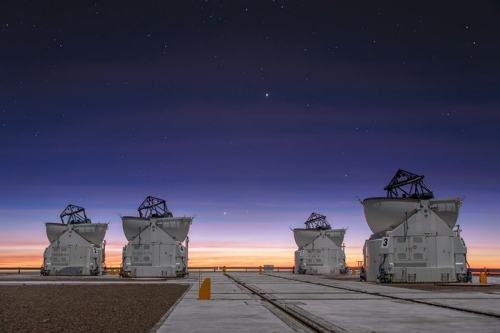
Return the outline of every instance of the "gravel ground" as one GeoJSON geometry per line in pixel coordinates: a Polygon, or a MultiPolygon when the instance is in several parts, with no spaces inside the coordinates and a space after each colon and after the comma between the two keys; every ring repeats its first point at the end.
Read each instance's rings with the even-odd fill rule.
{"type": "Polygon", "coordinates": [[[117,283],[113,284],[61,285],[6,285],[0,286],[0,332],[117,332],[149,332],[162,317],[183,294],[190,287],[185,284],[142,284],[117,283]]]}

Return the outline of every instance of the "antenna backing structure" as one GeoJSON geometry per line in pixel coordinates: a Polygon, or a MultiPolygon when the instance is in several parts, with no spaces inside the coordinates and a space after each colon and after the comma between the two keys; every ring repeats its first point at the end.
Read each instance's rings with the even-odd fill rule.
{"type": "Polygon", "coordinates": [[[423,175],[419,175],[400,169],[399,169],[394,176],[388,185],[383,189],[387,191],[387,197],[408,197],[420,199],[430,199],[434,198],[433,192],[427,187],[423,181],[424,177],[423,175]]]}

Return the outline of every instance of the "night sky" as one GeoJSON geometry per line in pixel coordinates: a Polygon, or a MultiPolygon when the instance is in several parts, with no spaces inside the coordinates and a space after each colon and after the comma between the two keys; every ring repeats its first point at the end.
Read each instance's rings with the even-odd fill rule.
{"type": "Polygon", "coordinates": [[[348,227],[345,239],[347,263],[351,265],[362,259],[362,244],[370,235],[359,199],[385,195],[384,188],[399,168],[425,176],[424,181],[437,197],[464,197],[459,222],[469,251],[468,260],[472,267],[500,267],[500,167],[500,5],[498,1],[460,3],[425,1],[382,3],[374,1],[123,1],[119,2],[25,1],[11,0],[0,3],[0,247],[0,265],[42,265],[44,248],[49,245],[43,222],[59,220],[59,214],[70,204],[83,206],[93,222],[109,222],[107,241],[108,264],[120,264],[121,249],[126,243],[119,215],[137,215],[137,208],[148,195],[165,199],[174,216],[196,216],[190,229],[190,265],[292,265],[296,246],[290,228],[302,227],[312,211],[324,215],[334,228],[348,227]]]}

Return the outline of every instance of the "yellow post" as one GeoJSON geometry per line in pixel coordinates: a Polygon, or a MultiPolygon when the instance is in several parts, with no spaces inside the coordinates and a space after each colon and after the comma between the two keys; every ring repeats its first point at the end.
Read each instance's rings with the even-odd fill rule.
{"type": "Polygon", "coordinates": [[[356,275],[357,272],[354,268],[352,271],[352,275],[356,275]]]}
{"type": "Polygon", "coordinates": [[[259,274],[262,274],[262,266],[259,266],[259,274]]]}
{"type": "Polygon", "coordinates": [[[226,274],[226,266],[223,266],[223,274],[226,274]]]}
{"type": "Polygon", "coordinates": [[[211,279],[209,278],[205,278],[199,290],[199,295],[198,299],[201,300],[209,300],[211,297],[211,279]]]}
{"type": "Polygon", "coordinates": [[[487,271],[486,266],[483,271],[483,272],[480,273],[479,279],[479,283],[481,283],[486,284],[487,282],[487,271]]]}

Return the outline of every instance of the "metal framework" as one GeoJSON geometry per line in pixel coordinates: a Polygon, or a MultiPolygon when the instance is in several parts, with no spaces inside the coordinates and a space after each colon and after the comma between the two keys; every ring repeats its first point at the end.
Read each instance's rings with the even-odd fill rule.
{"type": "Polygon", "coordinates": [[[72,224],[87,223],[91,223],[91,220],[86,216],[85,209],[81,207],[75,205],[69,204],[65,209],[60,215],[61,220],[63,224],[72,224]]]}
{"type": "Polygon", "coordinates": [[[417,175],[407,171],[399,169],[396,173],[389,184],[383,189],[387,191],[387,197],[407,197],[421,199],[430,199],[434,198],[433,192],[424,184],[423,180],[424,176],[422,175],[417,175]]]}
{"type": "Polygon", "coordinates": [[[148,196],[139,207],[138,210],[140,217],[146,218],[155,217],[173,217],[173,213],[168,210],[165,200],[151,196],[148,196]]]}
{"type": "Polygon", "coordinates": [[[317,229],[324,230],[331,229],[331,227],[327,220],[326,221],[326,216],[319,214],[313,212],[309,217],[305,223],[306,227],[306,229],[317,229]]]}

